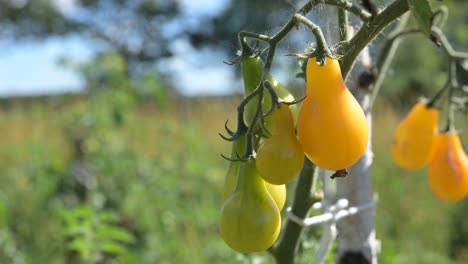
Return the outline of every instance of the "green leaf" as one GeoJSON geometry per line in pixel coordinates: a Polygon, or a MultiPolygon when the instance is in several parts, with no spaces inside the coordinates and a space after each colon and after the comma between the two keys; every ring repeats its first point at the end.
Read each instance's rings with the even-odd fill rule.
{"type": "Polygon", "coordinates": [[[73,240],[68,244],[68,249],[71,250],[73,250],[79,252],[81,256],[88,257],[91,253],[91,251],[89,246],[84,239],[78,238],[77,238],[73,240]]]}
{"type": "Polygon", "coordinates": [[[102,222],[109,223],[117,223],[119,219],[118,215],[116,213],[106,212],[102,212],[99,214],[99,218],[102,222]]]}
{"type": "Polygon", "coordinates": [[[109,239],[116,240],[121,242],[130,243],[130,244],[135,243],[135,238],[133,235],[123,228],[119,227],[107,226],[105,225],[100,227],[97,231],[96,236],[99,238],[109,239]]]}
{"type": "Polygon", "coordinates": [[[124,255],[128,252],[126,248],[121,245],[120,245],[117,243],[109,241],[107,241],[101,246],[101,250],[104,252],[113,254],[118,255],[124,255]]]}
{"type": "Polygon", "coordinates": [[[427,37],[431,37],[431,24],[433,13],[429,5],[428,0],[407,0],[411,12],[415,18],[419,26],[422,31],[427,37]]]}
{"type": "Polygon", "coordinates": [[[64,233],[69,236],[73,236],[86,235],[92,232],[90,229],[83,226],[71,226],[63,229],[64,233]]]}

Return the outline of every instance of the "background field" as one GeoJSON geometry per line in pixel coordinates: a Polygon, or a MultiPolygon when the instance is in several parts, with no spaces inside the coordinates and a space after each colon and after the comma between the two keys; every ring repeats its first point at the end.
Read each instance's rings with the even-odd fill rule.
{"type": "MultiPolygon", "coordinates": [[[[225,245],[218,233],[217,223],[221,200],[221,191],[227,162],[220,157],[220,153],[229,153],[230,146],[216,134],[221,131],[226,118],[234,120],[234,109],[240,97],[210,97],[169,99],[165,107],[146,101],[125,106],[122,112],[107,106],[116,104],[110,95],[90,97],[76,96],[58,98],[14,99],[4,101],[0,114],[0,228],[0,263],[118,263],[122,261],[140,263],[245,263],[247,257],[235,253],[225,245]]],[[[468,249],[465,236],[455,244],[451,243],[463,229],[466,233],[466,200],[455,205],[443,202],[430,193],[425,171],[408,172],[398,169],[389,156],[393,130],[405,109],[398,113],[389,105],[380,103],[375,112],[374,121],[374,138],[375,164],[373,170],[373,181],[379,200],[376,217],[378,238],[382,241],[381,263],[466,263],[468,249]],[[449,257],[454,251],[458,262],[449,257]]],[[[310,230],[303,246],[303,263],[313,252],[318,230],[310,230]]],[[[462,131],[461,136],[466,144],[467,133],[462,131]]]]}

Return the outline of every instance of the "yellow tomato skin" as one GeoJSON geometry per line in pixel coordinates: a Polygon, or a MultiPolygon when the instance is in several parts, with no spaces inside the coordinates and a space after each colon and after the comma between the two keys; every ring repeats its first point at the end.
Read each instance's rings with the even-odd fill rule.
{"type": "Polygon", "coordinates": [[[274,109],[272,115],[275,122],[275,133],[270,137],[263,141],[257,151],[256,164],[257,169],[261,177],[266,181],[272,184],[280,185],[288,183],[298,175],[303,165],[304,159],[303,149],[295,135],[293,115],[290,109],[287,105],[281,104],[279,108],[274,109]]]}
{"type": "MultiPolygon", "coordinates": [[[[274,79],[270,76],[269,80],[274,90],[280,99],[284,102],[292,102],[296,100],[290,91],[283,85],[274,79]]],[[[270,135],[274,134],[276,129],[275,122],[273,115],[270,115],[264,118],[265,126],[267,130],[270,135]]],[[[270,110],[272,103],[271,95],[265,90],[264,100],[263,105],[263,112],[266,112],[270,110]]],[[[294,119],[294,123],[297,118],[297,114],[298,110],[296,104],[294,104],[289,106],[289,108],[292,112],[294,119]]]]}
{"type": "MultiPolygon", "coordinates": [[[[239,160],[234,162],[229,162],[228,170],[225,176],[223,191],[223,201],[225,201],[233,192],[235,188],[237,180],[239,170],[241,162],[239,160]]],[[[285,204],[286,198],[286,185],[275,185],[265,182],[265,186],[275,202],[279,210],[281,211],[285,204]]],[[[232,151],[231,158],[236,158],[236,153],[243,153],[245,146],[245,136],[241,136],[234,142],[232,151]]]]}
{"type": "Polygon", "coordinates": [[[286,195],[287,193],[285,184],[279,185],[277,185],[271,184],[265,181],[265,186],[268,192],[271,196],[275,202],[280,212],[283,209],[286,201],[286,195]]]}
{"type": "Polygon", "coordinates": [[[278,209],[274,201],[266,189],[264,182],[261,178],[255,171],[255,160],[250,160],[241,163],[237,183],[234,192],[230,195],[224,203],[221,210],[220,225],[220,232],[223,239],[230,247],[239,252],[244,253],[258,252],[267,250],[277,240],[281,226],[281,217],[278,209]]]}
{"type": "Polygon", "coordinates": [[[364,152],[368,143],[369,135],[369,127],[364,113],[361,107],[354,97],[346,87],[342,78],[340,67],[338,61],[327,57],[325,66],[319,66],[315,58],[309,58],[307,65],[307,88],[306,97],[299,111],[297,126],[297,130],[298,138],[302,146],[307,157],[319,167],[330,170],[338,170],[346,168],[357,162],[364,152]]]}
{"type": "Polygon", "coordinates": [[[433,146],[435,141],[436,135],[438,128],[438,118],[439,114],[436,108],[428,108],[424,102],[418,102],[411,110],[399,125],[396,130],[392,147],[392,156],[394,161],[399,167],[410,170],[415,169],[419,169],[425,166],[429,161],[434,150],[433,146]]]}
{"type": "MultiPolygon", "coordinates": [[[[226,175],[223,190],[223,201],[225,201],[234,190],[236,184],[237,174],[239,168],[240,162],[231,162],[229,166],[228,172],[226,175]]],[[[276,185],[266,182],[265,181],[265,186],[267,190],[275,202],[277,206],[280,211],[284,208],[285,203],[287,194],[286,185],[276,185]]]]}
{"type": "Polygon", "coordinates": [[[429,163],[428,173],[429,177],[429,182],[432,190],[436,195],[444,200],[451,201],[457,201],[463,199],[468,193],[468,158],[462,147],[458,134],[448,132],[450,133],[441,133],[436,138],[433,157],[429,163]]]}

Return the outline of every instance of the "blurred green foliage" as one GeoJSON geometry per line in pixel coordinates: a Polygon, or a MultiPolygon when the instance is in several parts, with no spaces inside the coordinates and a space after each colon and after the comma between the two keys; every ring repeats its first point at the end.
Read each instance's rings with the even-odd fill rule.
{"type": "MultiPolygon", "coordinates": [[[[215,135],[222,130],[225,118],[234,119],[238,97],[202,98],[169,98],[164,109],[153,100],[139,100],[132,90],[122,87],[118,89],[106,89],[84,95],[58,98],[39,98],[29,101],[11,99],[9,104],[0,111],[0,197],[0,263],[271,263],[271,258],[266,254],[247,256],[237,254],[225,245],[218,233],[218,219],[221,202],[221,191],[227,164],[218,154],[229,152],[229,144],[215,135]],[[115,119],[114,105],[120,105],[122,119],[115,119]]],[[[465,263],[467,247],[465,234],[455,230],[465,209],[441,201],[432,194],[426,179],[426,171],[405,172],[391,162],[390,151],[393,130],[401,117],[388,104],[380,102],[376,108],[374,137],[375,165],[373,171],[375,191],[380,195],[376,217],[378,238],[382,241],[381,263],[458,263],[465,263]]],[[[299,263],[309,263],[318,247],[319,228],[305,233],[299,263]]],[[[461,134],[463,141],[467,142],[467,132],[461,134]]]]}
{"type": "Polygon", "coordinates": [[[105,212],[100,212],[89,206],[83,206],[70,210],[64,210],[63,216],[64,218],[64,231],[65,235],[69,240],[67,244],[67,249],[72,252],[75,252],[82,257],[84,263],[98,263],[104,259],[103,254],[109,254],[121,257],[127,263],[134,263],[134,258],[129,251],[125,244],[129,245],[134,244],[135,240],[134,236],[132,235],[122,227],[116,225],[119,219],[118,215],[105,212]]]}
{"type": "Polygon", "coordinates": [[[154,103],[126,104],[123,121],[115,122],[112,104],[114,99],[125,95],[110,90],[102,94],[69,99],[57,106],[39,100],[25,107],[14,103],[9,110],[3,110],[1,114],[3,147],[1,151],[0,177],[2,202],[0,234],[0,263],[130,263],[126,254],[132,254],[135,263],[215,263],[235,259],[235,254],[227,249],[217,236],[217,223],[220,194],[224,164],[217,155],[221,151],[215,151],[206,145],[210,137],[201,137],[197,123],[192,119],[180,120],[178,110],[176,106],[160,111],[154,103]]]}
{"type": "MultiPolygon", "coordinates": [[[[412,102],[419,97],[431,97],[435,95],[438,90],[442,88],[447,80],[447,72],[449,64],[448,60],[444,51],[422,34],[413,34],[405,36],[399,47],[392,64],[391,69],[385,80],[381,91],[381,95],[394,104],[400,104],[408,106],[412,102]]],[[[429,1],[433,10],[440,5],[446,5],[449,11],[448,20],[442,29],[447,36],[454,48],[461,51],[466,51],[466,43],[468,43],[468,21],[467,19],[468,1],[460,0],[454,0],[441,2],[435,1],[429,1]]],[[[415,28],[417,24],[412,16],[408,24],[408,28],[415,28]]],[[[377,38],[375,47],[378,50],[385,37],[377,38]]]]}

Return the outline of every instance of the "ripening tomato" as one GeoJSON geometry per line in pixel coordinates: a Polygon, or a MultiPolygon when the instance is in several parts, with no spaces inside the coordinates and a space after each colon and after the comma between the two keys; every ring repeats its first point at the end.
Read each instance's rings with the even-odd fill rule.
{"type": "Polygon", "coordinates": [[[366,117],[361,107],[354,97],[347,88],[344,83],[338,61],[331,58],[326,58],[326,64],[322,66],[317,63],[316,58],[309,58],[307,65],[306,79],[307,85],[306,97],[301,106],[298,117],[297,128],[298,139],[301,143],[305,153],[308,158],[319,167],[330,170],[338,170],[346,168],[357,162],[364,152],[367,146],[369,138],[369,129],[366,117]]]}
{"type": "MultiPolygon", "coordinates": [[[[295,97],[292,94],[286,87],[270,76],[269,80],[271,84],[273,89],[281,100],[289,103],[295,101],[295,97]]],[[[270,115],[264,118],[266,130],[271,134],[275,133],[276,126],[275,125],[275,121],[273,115],[270,115]]],[[[271,95],[265,90],[264,100],[263,107],[263,112],[270,110],[272,103],[271,95]]],[[[297,118],[297,114],[298,110],[296,104],[288,106],[291,111],[294,119],[293,123],[297,118]]]]}
{"type": "MultiPolygon", "coordinates": [[[[232,194],[235,189],[237,181],[238,173],[242,162],[240,161],[229,162],[228,170],[225,176],[223,191],[223,202],[232,194]]],[[[286,199],[286,185],[275,185],[265,182],[265,186],[267,190],[272,197],[276,204],[280,212],[284,206],[286,199]]],[[[243,153],[245,150],[245,135],[238,137],[233,144],[231,158],[236,158],[237,154],[235,153],[243,153]]]]}
{"type": "Polygon", "coordinates": [[[233,193],[226,199],[221,209],[220,226],[220,232],[223,239],[230,247],[239,252],[246,253],[264,251],[268,249],[277,240],[281,226],[281,218],[279,210],[271,196],[266,189],[264,180],[256,173],[255,160],[249,160],[241,163],[237,179],[237,183],[233,193]]]}
{"type": "Polygon", "coordinates": [[[295,178],[299,173],[303,165],[304,159],[303,149],[295,135],[294,122],[292,113],[288,105],[280,104],[280,107],[273,110],[272,115],[273,116],[275,125],[274,134],[270,137],[263,141],[257,151],[256,162],[256,166],[259,173],[262,178],[269,183],[278,185],[285,184],[295,178]]]}
{"type": "MultiPolygon", "coordinates": [[[[252,57],[244,60],[241,64],[241,69],[243,77],[244,83],[244,93],[246,98],[255,88],[259,85],[262,80],[263,74],[263,63],[259,57],[252,57]]],[[[255,115],[259,99],[255,98],[246,105],[244,109],[244,121],[246,125],[250,124],[255,115]]]]}
{"type": "Polygon", "coordinates": [[[402,168],[407,169],[419,169],[426,165],[429,161],[433,152],[433,146],[438,128],[438,109],[428,107],[424,102],[418,102],[411,110],[402,122],[401,122],[396,130],[392,147],[392,157],[396,164],[402,168]]]}
{"type": "Polygon", "coordinates": [[[464,198],[468,193],[468,158],[462,147],[458,134],[449,132],[440,133],[436,138],[434,148],[434,153],[429,165],[428,173],[429,177],[429,181],[432,191],[439,197],[445,200],[452,201],[457,201],[464,198]]]}

